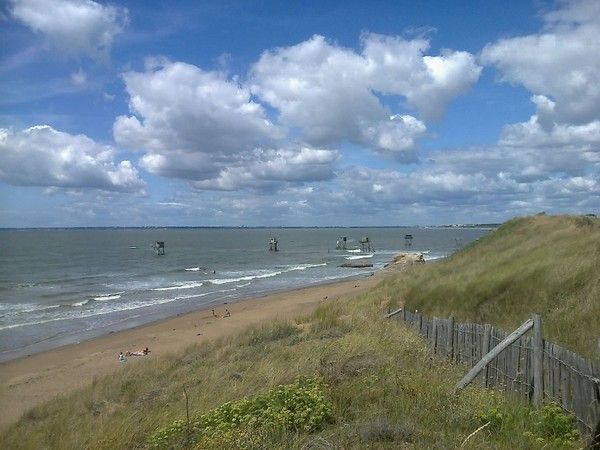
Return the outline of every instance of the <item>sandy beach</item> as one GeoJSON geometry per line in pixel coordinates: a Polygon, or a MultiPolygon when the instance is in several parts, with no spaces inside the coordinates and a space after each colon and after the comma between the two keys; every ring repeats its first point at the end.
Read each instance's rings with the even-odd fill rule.
{"type": "Polygon", "coordinates": [[[120,367],[118,359],[119,352],[133,351],[149,347],[152,354],[142,357],[131,357],[123,364],[134,364],[144,358],[159,358],[166,354],[180,352],[192,344],[238,333],[250,325],[281,318],[288,318],[310,313],[321,303],[337,299],[350,299],[373,288],[391,270],[385,270],[368,277],[358,278],[294,290],[241,301],[223,306],[215,310],[216,317],[212,316],[211,310],[201,310],[132,329],[114,333],[91,340],[0,364],[0,406],[3,412],[0,416],[0,427],[5,427],[15,422],[28,409],[54,397],[72,392],[92,382],[93,378],[106,376],[120,367]],[[231,317],[223,317],[226,308],[230,309],[231,317]]]}

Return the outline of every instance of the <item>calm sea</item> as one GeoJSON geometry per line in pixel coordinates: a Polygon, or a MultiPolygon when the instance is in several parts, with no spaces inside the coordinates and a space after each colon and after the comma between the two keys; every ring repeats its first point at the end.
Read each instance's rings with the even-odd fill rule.
{"type": "Polygon", "coordinates": [[[443,257],[487,233],[486,228],[426,228],[206,229],[149,228],[145,229],[62,229],[0,230],[0,361],[8,360],[201,308],[217,307],[257,295],[350,277],[366,276],[388,263],[394,254],[406,250],[405,234],[413,234],[411,250],[426,252],[426,260],[443,257]],[[371,269],[339,268],[342,263],[366,255],[375,266],[371,269]],[[376,253],[364,255],[353,250],[362,236],[369,236],[376,253]],[[165,256],[158,256],[151,247],[155,241],[165,241],[165,256]],[[339,236],[348,236],[348,250],[335,250],[339,236]],[[278,236],[280,252],[268,251],[270,237],[278,236]]]}

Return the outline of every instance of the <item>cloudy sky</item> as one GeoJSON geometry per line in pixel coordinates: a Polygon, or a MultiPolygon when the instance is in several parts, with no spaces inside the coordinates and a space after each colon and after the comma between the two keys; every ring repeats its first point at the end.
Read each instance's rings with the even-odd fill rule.
{"type": "Polygon", "coordinates": [[[495,222],[530,213],[597,213],[600,208],[600,1],[490,1],[311,1],[299,2],[226,0],[213,2],[173,1],[12,0],[0,3],[0,227],[189,225],[397,225],[495,222]]]}

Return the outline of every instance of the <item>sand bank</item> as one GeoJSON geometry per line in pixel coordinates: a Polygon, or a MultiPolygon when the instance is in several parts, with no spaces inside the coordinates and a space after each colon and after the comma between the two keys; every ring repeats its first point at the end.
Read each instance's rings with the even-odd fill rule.
{"type": "Polygon", "coordinates": [[[120,351],[134,351],[146,347],[150,347],[151,355],[142,357],[131,357],[123,364],[134,364],[144,358],[158,358],[168,353],[179,353],[192,344],[238,333],[250,325],[281,318],[287,318],[310,313],[322,302],[334,299],[350,299],[373,288],[386,275],[394,269],[389,268],[370,277],[340,281],[328,284],[308,287],[237,302],[214,309],[217,317],[213,317],[211,310],[201,310],[132,329],[117,332],[88,341],[55,349],[28,357],[0,364],[0,408],[3,412],[0,416],[0,427],[5,427],[16,421],[27,410],[54,397],[72,392],[92,382],[93,378],[107,375],[120,368],[118,357],[120,351]],[[231,317],[222,317],[226,308],[230,309],[231,317]]]}

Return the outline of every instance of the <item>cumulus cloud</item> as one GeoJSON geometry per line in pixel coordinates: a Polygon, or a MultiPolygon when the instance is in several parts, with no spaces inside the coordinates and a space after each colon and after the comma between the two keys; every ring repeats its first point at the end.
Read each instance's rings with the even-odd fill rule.
{"type": "Polygon", "coordinates": [[[339,157],[339,152],[323,149],[317,149],[303,146],[299,148],[275,149],[266,150],[258,149],[254,151],[249,161],[242,159],[229,165],[221,170],[215,178],[196,182],[193,185],[198,189],[223,190],[236,190],[244,188],[249,188],[265,190],[277,190],[290,183],[301,183],[315,181],[324,181],[334,179],[333,164],[339,157]]]}
{"type": "Polygon", "coordinates": [[[408,210],[415,209],[421,211],[430,223],[441,222],[435,215],[440,213],[443,222],[454,212],[464,221],[468,221],[470,216],[480,218],[486,214],[503,220],[508,216],[530,213],[541,210],[559,211],[597,207],[600,196],[599,160],[591,164],[575,151],[545,159],[543,149],[519,149],[496,146],[487,148],[435,153],[419,170],[408,173],[393,170],[353,167],[339,174],[338,179],[345,193],[341,198],[352,198],[355,206],[365,213],[406,215],[408,210]]]}
{"type": "Polygon", "coordinates": [[[569,146],[577,147],[592,152],[600,152],[600,120],[595,120],[588,123],[579,125],[565,124],[555,124],[550,130],[546,130],[540,120],[538,115],[534,115],[526,122],[508,125],[504,128],[500,142],[503,145],[518,146],[541,147],[552,148],[556,147],[569,146]]]}
{"type": "Polygon", "coordinates": [[[235,81],[226,79],[221,73],[204,71],[196,66],[180,62],[163,61],[150,65],[145,72],[128,72],[123,76],[130,99],[129,106],[132,115],[117,117],[113,128],[116,141],[124,146],[141,149],[155,155],[177,152],[184,154],[227,154],[251,150],[258,146],[271,144],[280,136],[280,132],[267,118],[263,107],[252,100],[248,90],[235,81]]]}
{"type": "Polygon", "coordinates": [[[114,124],[114,138],[120,145],[145,151],[141,161],[142,167],[155,174],[192,181],[197,189],[232,190],[245,188],[258,189],[274,189],[286,182],[301,182],[331,179],[333,175],[332,165],[340,155],[335,151],[285,143],[283,130],[269,122],[264,107],[252,100],[248,89],[216,72],[208,72],[190,64],[164,61],[157,65],[152,65],[144,72],[129,72],[123,76],[130,99],[131,115],[118,117],[114,124]]]}
{"type": "Polygon", "coordinates": [[[362,40],[363,47],[362,56],[366,63],[370,86],[375,90],[385,94],[400,95],[406,97],[409,103],[415,106],[426,120],[440,119],[448,103],[458,96],[464,94],[479,78],[482,68],[476,63],[473,54],[462,51],[443,50],[439,56],[424,55],[429,48],[429,41],[425,39],[405,40],[396,36],[385,36],[373,34],[364,34],[362,40]]]}
{"type": "Polygon", "coordinates": [[[60,50],[74,56],[86,55],[96,58],[102,58],[108,56],[111,47],[116,36],[121,33],[128,22],[128,12],[126,8],[110,5],[103,5],[90,0],[12,0],[11,14],[15,18],[34,31],[44,34],[60,50]]]}
{"type": "Polygon", "coordinates": [[[364,34],[361,40],[362,49],[360,53],[339,46],[317,35],[299,44],[264,52],[251,69],[250,80],[252,92],[278,110],[282,124],[300,129],[308,142],[318,145],[328,144],[345,140],[370,147],[378,151],[397,155],[408,160],[414,159],[401,154],[413,146],[415,139],[423,135],[426,128],[423,122],[413,116],[393,114],[380,100],[378,95],[402,96],[427,119],[439,118],[448,102],[466,91],[478,78],[481,70],[470,53],[445,51],[439,56],[423,55],[430,45],[425,39],[405,40],[399,37],[364,34]]]}
{"type": "Polygon", "coordinates": [[[99,144],[84,135],[74,135],[56,130],[46,124],[18,131],[11,129],[0,129],[0,179],[10,184],[25,186],[37,186],[90,189],[125,192],[142,192],[145,184],[140,178],[135,167],[128,160],[115,162],[116,151],[111,147],[99,144]]]}
{"type": "Polygon", "coordinates": [[[418,161],[414,143],[428,131],[424,122],[409,114],[393,113],[377,95],[401,95],[428,115],[435,109],[438,113],[453,98],[463,92],[478,78],[480,70],[470,54],[446,51],[440,56],[423,56],[429,42],[421,39],[410,41],[370,34],[362,37],[363,54],[342,48],[318,36],[294,46],[265,52],[252,67],[246,85],[237,77],[229,77],[221,71],[206,71],[194,65],[162,59],[149,59],[143,72],[130,71],[123,75],[131,114],[118,117],[113,124],[114,140],[121,146],[144,151],[140,165],[154,174],[192,181],[197,189],[280,189],[284,184],[327,180],[334,177],[333,167],[340,154],[330,148],[345,142],[353,142],[406,163],[418,161]],[[278,125],[272,122],[260,100],[275,108],[272,114],[278,118],[278,125]],[[390,78],[408,78],[392,82],[390,78]]]}
{"type": "Polygon", "coordinates": [[[560,2],[561,7],[544,15],[544,29],[538,33],[518,37],[502,39],[486,46],[482,51],[481,60],[486,64],[495,66],[501,73],[501,79],[507,82],[522,85],[535,94],[544,96],[554,104],[549,111],[547,101],[537,101],[537,116],[545,119],[542,123],[547,130],[550,121],[579,124],[586,123],[600,118],[600,48],[597,44],[600,31],[600,3],[595,0],[579,0],[581,1],[560,2]]]}

